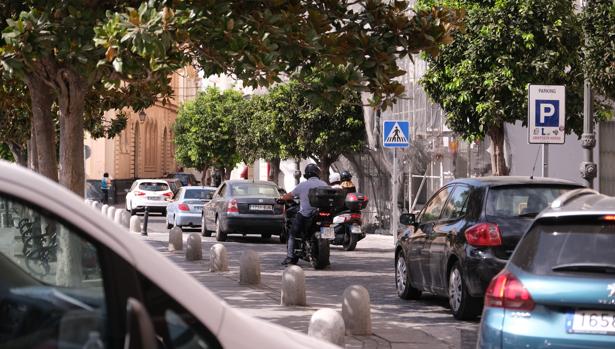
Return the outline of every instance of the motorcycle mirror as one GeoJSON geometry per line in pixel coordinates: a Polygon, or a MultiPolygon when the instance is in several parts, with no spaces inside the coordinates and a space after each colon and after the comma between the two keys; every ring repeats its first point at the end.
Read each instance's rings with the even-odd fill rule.
{"type": "Polygon", "coordinates": [[[400,223],[403,225],[411,225],[415,224],[416,217],[415,216],[413,213],[405,213],[400,215],[400,223]]]}

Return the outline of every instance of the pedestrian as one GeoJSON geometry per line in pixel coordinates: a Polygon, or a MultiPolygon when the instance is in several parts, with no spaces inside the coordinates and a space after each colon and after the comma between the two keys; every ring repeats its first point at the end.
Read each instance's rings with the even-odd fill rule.
{"type": "Polygon", "coordinates": [[[105,172],[101,181],[102,200],[101,200],[103,204],[108,204],[108,200],[110,184],[109,173],[105,172]]]}

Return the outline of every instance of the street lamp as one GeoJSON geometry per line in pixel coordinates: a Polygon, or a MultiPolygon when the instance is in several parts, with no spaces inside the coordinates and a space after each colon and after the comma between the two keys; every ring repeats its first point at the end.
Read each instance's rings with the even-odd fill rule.
{"type": "Polygon", "coordinates": [[[147,115],[144,110],[141,110],[138,114],[139,121],[142,123],[145,121],[147,115]]]}

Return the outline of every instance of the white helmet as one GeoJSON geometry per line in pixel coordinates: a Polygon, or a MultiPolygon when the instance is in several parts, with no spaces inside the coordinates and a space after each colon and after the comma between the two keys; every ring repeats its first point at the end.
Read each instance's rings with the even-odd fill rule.
{"type": "Polygon", "coordinates": [[[341,180],[340,175],[339,173],[332,173],[329,178],[329,183],[333,183],[342,181],[341,180]]]}

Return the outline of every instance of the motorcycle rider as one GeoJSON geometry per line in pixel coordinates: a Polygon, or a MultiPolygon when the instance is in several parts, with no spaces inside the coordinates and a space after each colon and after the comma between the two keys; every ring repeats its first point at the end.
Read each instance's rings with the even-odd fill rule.
{"type": "Polygon", "coordinates": [[[294,189],[294,190],[282,196],[280,199],[286,201],[291,200],[296,196],[298,196],[300,200],[300,208],[294,219],[287,241],[287,257],[282,261],[281,265],[297,264],[299,258],[294,254],[295,237],[303,234],[307,224],[310,220],[316,211],[316,209],[310,205],[308,194],[310,189],[318,187],[328,186],[326,182],[320,180],[320,170],[318,166],[314,164],[309,164],[305,167],[304,176],[307,180],[298,184],[294,189]]]}
{"type": "Polygon", "coordinates": [[[330,187],[338,189],[342,188],[341,185],[341,181],[340,174],[338,173],[332,173],[329,178],[330,187]]]}
{"type": "Polygon", "coordinates": [[[354,193],[356,192],[356,188],[353,182],[352,181],[352,176],[350,172],[345,170],[340,173],[341,184],[341,188],[345,190],[347,194],[350,193],[354,193]]]}

